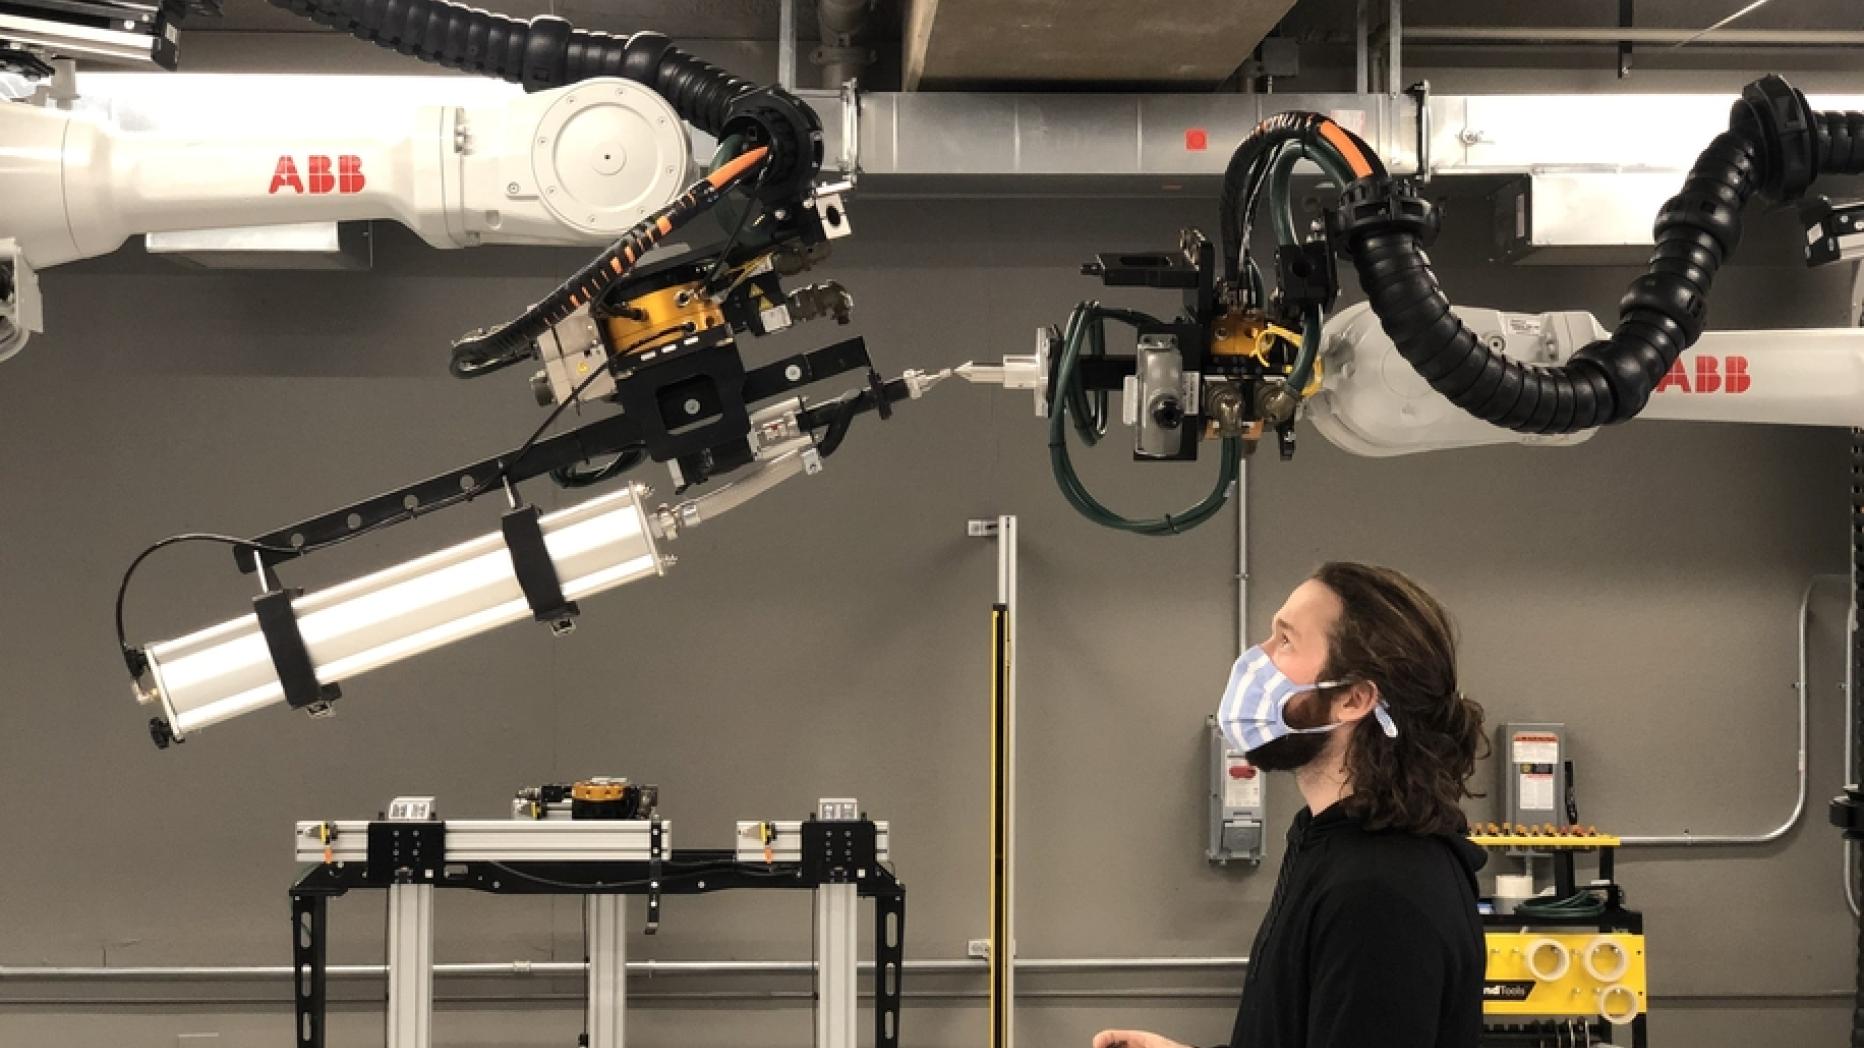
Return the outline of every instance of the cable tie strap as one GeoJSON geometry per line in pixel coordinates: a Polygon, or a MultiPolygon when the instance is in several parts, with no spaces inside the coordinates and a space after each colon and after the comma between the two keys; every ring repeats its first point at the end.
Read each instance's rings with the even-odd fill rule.
{"type": "Polygon", "coordinates": [[[541,509],[528,505],[512,509],[501,518],[501,528],[519,585],[537,621],[551,623],[554,627],[566,624],[581,611],[576,603],[565,598],[556,568],[549,555],[540,523],[541,509]]]}
{"type": "Polygon", "coordinates": [[[337,684],[323,684],[319,680],[302,636],[292,601],[303,593],[295,589],[275,589],[254,598],[255,616],[288,704],[293,709],[323,710],[342,695],[337,684]]]}
{"type": "Polygon", "coordinates": [[[892,415],[892,408],[887,396],[885,382],[877,371],[870,368],[868,372],[868,385],[875,402],[877,415],[883,421],[890,419],[892,415]]]}

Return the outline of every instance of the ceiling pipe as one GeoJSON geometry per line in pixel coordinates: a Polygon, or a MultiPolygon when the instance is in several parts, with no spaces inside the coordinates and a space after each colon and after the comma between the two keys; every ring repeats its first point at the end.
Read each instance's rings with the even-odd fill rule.
{"type": "Polygon", "coordinates": [[[811,55],[811,60],[820,70],[823,89],[838,90],[847,80],[858,79],[863,69],[875,60],[874,52],[861,42],[873,8],[873,0],[817,0],[820,44],[811,55]]]}
{"type": "Polygon", "coordinates": [[[1864,47],[1864,30],[1794,30],[1724,29],[1702,36],[1700,30],[1656,28],[1607,27],[1501,27],[1465,26],[1406,26],[1401,33],[1406,44],[1475,43],[1506,44],[1570,43],[1589,44],[1663,44],[1678,45],[1694,40],[1693,46],[1800,47],[1864,47]]]}

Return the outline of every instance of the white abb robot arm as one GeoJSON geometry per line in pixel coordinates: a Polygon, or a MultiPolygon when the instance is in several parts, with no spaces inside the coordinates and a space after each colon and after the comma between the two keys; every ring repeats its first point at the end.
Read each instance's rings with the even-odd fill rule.
{"type": "Polygon", "coordinates": [[[826,260],[831,242],[850,233],[839,183],[819,186],[823,134],[813,110],[786,90],[758,87],[699,61],[655,34],[589,34],[548,15],[522,22],[443,0],[276,0],[322,23],[419,58],[524,84],[533,93],[401,109],[360,100],[298,123],[274,114],[243,124],[146,131],[24,102],[0,102],[0,356],[15,349],[38,322],[35,270],[112,251],[134,234],[340,220],[392,219],[439,248],[495,243],[605,244],[584,266],[510,322],[466,333],[452,345],[451,372],[466,379],[533,362],[530,391],[550,414],[517,448],[251,538],[191,532],[153,544],[129,566],[117,599],[117,633],[139,700],[161,710],[150,731],[163,746],[226,718],[275,704],[324,712],[344,679],[525,617],[567,630],[582,598],[665,570],[673,561],[659,551],[681,533],[791,477],[818,473],[862,413],[889,417],[894,404],[920,397],[942,374],[878,375],[859,336],[755,366],[746,361],[738,336],[764,336],[816,318],[848,323],[853,297],[832,280],[785,291],[782,282],[826,260]],[[249,614],[163,642],[131,644],[123,610],[131,575],[150,553],[184,540],[230,544],[239,570],[257,575],[261,591],[249,614]],[[308,594],[282,584],[275,571],[298,558],[462,502],[502,495],[510,504],[497,533],[308,594]],[[730,482],[669,505],[651,506],[637,483],[546,516],[519,494],[518,485],[545,476],[570,489],[607,482],[650,460],[667,466],[678,493],[732,474],[730,482]],[[687,221],[715,214],[726,239],[681,252],[659,249],[687,221]],[[865,386],[824,402],[804,400],[804,387],[853,373],[865,386]],[[710,164],[695,166],[686,124],[718,142],[710,164]],[[596,420],[546,436],[572,406],[596,420]]]}
{"type": "Polygon", "coordinates": [[[351,105],[315,111],[308,128],[292,118],[288,101],[266,122],[233,120],[203,131],[124,130],[95,113],[15,102],[0,105],[0,298],[11,303],[0,323],[0,360],[17,352],[42,325],[36,271],[116,251],[131,236],[178,231],[276,226],[308,222],[387,220],[400,223],[437,248],[485,244],[605,244],[675,198],[695,170],[685,124],[663,97],[634,81],[610,78],[528,95],[516,93],[502,103],[394,109],[351,99],[351,105]]]}
{"type": "MultiPolygon", "coordinates": [[[[696,172],[687,125],[721,144],[721,154],[767,150],[749,194],[764,206],[751,222],[750,241],[812,245],[846,230],[839,205],[822,229],[830,203],[814,184],[822,162],[822,128],[809,106],[782,88],[757,86],[697,59],[654,32],[623,36],[580,30],[551,15],[522,21],[445,0],[410,0],[392,6],[357,0],[273,0],[308,19],[432,63],[521,84],[528,94],[462,89],[459,98],[416,107],[358,94],[334,101],[287,78],[249,78],[229,78],[229,94],[259,91],[260,97],[210,98],[214,121],[183,113],[185,129],[123,127],[91,108],[72,82],[0,105],[0,359],[17,351],[42,322],[34,271],[111,252],[137,234],[360,220],[395,220],[435,246],[610,243],[677,198],[696,172]]],[[[94,28],[83,24],[85,3],[20,0],[21,13],[0,19],[0,81],[22,61],[49,71],[60,53],[94,58],[94,28]]],[[[173,64],[173,28],[155,21],[149,31],[173,64]]]]}
{"type": "MultiPolygon", "coordinates": [[[[1850,427],[1864,426],[1864,328],[1707,331],[1671,364],[1637,417],[1643,419],[1850,427]]],[[[1359,455],[1385,457],[1435,450],[1498,444],[1571,445],[1591,438],[1597,428],[1566,434],[1521,433],[1492,425],[1455,406],[1432,387],[1402,355],[1369,305],[1360,302],[1328,322],[1320,355],[1323,367],[1320,389],[1305,402],[1302,413],[1330,443],[1359,455]]],[[[1459,305],[1454,312],[1490,349],[1527,364],[1548,368],[1567,364],[1580,349],[1609,335],[1591,313],[1576,311],[1531,315],[1459,305]]]]}
{"type": "MultiPolygon", "coordinates": [[[[394,220],[436,247],[465,247],[484,243],[605,244],[672,200],[690,182],[694,167],[686,126],[666,99],[634,80],[606,78],[529,94],[514,92],[501,104],[433,105],[402,111],[353,98],[344,107],[317,109],[309,130],[294,120],[287,102],[274,120],[193,132],[123,130],[90,113],[17,103],[0,105],[0,227],[26,263],[38,269],[113,252],[134,234],[350,220],[394,220]]],[[[228,116],[256,115],[242,107],[228,116]]]]}
{"type": "MultiPolygon", "coordinates": [[[[1731,111],[1729,128],[1710,142],[1656,218],[1652,259],[1621,300],[1618,325],[1609,331],[1584,312],[1514,313],[1450,305],[1424,252],[1439,230],[1436,209],[1409,180],[1394,178],[1362,139],[1321,113],[1288,112],[1264,121],[1233,153],[1222,183],[1219,245],[1188,229],[1174,251],[1103,253],[1083,269],[1109,286],[1181,289],[1183,310],[1171,318],[1084,301],[1063,328],[1039,332],[1035,354],[955,370],[969,380],[1035,390],[1038,413],[1047,417],[1052,468],[1066,500],[1097,523],[1146,535],[1173,535],[1211,518],[1226,500],[1243,456],[1271,433],[1284,459],[1295,452],[1295,423],[1305,417],[1330,441],[1355,454],[1379,456],[1503,443],[1572,445],[1605,426],[1637,418],[1864,427],[1864,334],[1855,329],[1707,332],[1705,321],[1713,277],[1739,243],[1742,211],[1751,199],[1800,202],[1817,177],[1864,174],[1864,112],[1818,112],[1778,76],[1750,83],[1731,111]],[[1115,392],[1139,461],[1189,461],[1206,442],[1221,448],[1215,486],[1204,500],[1180,512],[1133,520],[1097,502],[1070,465],[1069,437],[1090,445],[1107,432],[1115,392]],[[1304,161],[1341,189],[1338,205],[1307,229],[1297,219],[1288,177],[1304,161]],[[1272,294],[1252,253],[1251,232],[1258,205],[1265,205],[1276,228],[1272,294]],[[1330,316],[1340,289],[1335,259],[1349,262],[1367,301],[1330,316]],[[1132,356],[1107,353],[1106,326],[1133,328],[1137,345],[1132,356]]],[[[1864,255],[1864,205],[1804,207],[1809,265],[1864,255]]]]}

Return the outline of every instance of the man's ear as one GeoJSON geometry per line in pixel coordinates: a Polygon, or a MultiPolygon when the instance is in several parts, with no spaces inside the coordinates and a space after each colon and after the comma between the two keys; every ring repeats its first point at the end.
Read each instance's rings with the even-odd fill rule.
{"type": "Polygon", "coordinates": [[[1367,716],[1375,709],[1379,700],[1378,686],[1373,682],[1362,680],[1356,681],[1337,692],[1332,701],[1332,710],[1335,720],[1345,724],[1353,724],[1367,716]]]}

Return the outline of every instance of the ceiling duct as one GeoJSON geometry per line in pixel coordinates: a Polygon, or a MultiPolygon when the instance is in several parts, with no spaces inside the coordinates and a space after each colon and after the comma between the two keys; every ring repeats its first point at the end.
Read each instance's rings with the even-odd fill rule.
{"type": "Polygon", "coordinates": [[[1232,0],[1226,3],[1135,3],[1130,0],[907,0],[904,22],[904,85],[908,91],[936,89],[962,84],[1034,84],[1069,81],[1138,84],[1189,82],[1205,89],[1231,75],[1294,5],[1293,0],[1232,0]]]}

